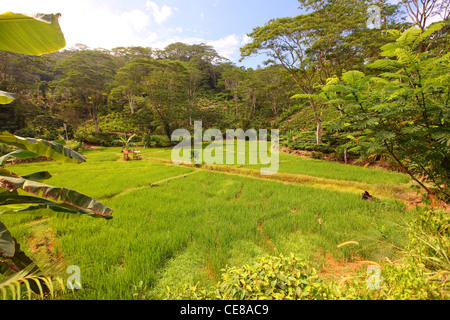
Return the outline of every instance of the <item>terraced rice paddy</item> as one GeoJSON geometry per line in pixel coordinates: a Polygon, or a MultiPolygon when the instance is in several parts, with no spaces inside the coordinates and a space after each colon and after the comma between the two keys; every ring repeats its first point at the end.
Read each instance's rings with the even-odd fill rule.
{"type": "MultiPolygon", "coordinates": [[[[142,281],[151,290],[155,297],[162,296],[167,287],[176,288],[188,284],[216,282],[224,266],[249,263],[259,256],[267,254],[293,254],[312,262],[322,271],[328,270],[330,261],[336,265],[355,264],[363,260],[377,261],[396,256],[392,246],[406,241],[402,227],[411,215],[403,196],[408,192],[409,180],[405,175],[384,170],[359,167],[303,158],[294,155],[280,154],[279,174],[261,177],[258,165],[175,165],[170,160],[171,149],[141,149],[143,160],[123,162],[120,148],[100,148],[85,151],[88,161],[78,165],[49,162],[15,165],[15,173],[24,174],[46,170],[54,176],[45,183],[57,186],[64,186],[92,196],[114,209],[112,220],[86,218],[64,219],[36,214],[9,215],[1,218],[29,255],[42,260],[56,259],[67,265],[79,265],[81,272],[81,282],[84,289],[69,297],[76,299],[131,299],[134,285],[142,281]],[[379,197],[381,201],[369,202],[361,199],[361,193],[366,190],[379,197]],[[338,244],[349,240],[358,241],[359,245],[337,248],[338,244]]],[[[338,269],[333,276],[341,276],[338,269]]]]}

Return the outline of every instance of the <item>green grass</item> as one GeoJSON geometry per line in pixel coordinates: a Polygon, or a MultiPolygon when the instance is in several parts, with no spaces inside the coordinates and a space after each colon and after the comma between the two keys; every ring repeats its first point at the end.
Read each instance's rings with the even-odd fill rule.
{"type": "MultiPolygon", "coordinates": [[[[356,193],[262,179],[144,160],[121,162],[120,148],[103,148],[99,150],[85,152],[89,162],[75,165],[52,162],[14,166],[15,173],[25,174],[48,169],[53,175],[48,184],[70,188],[97,198],[115,210],[112,220],[81,218],[68,220],[55,218],[40,220],[39,214],[13,215],[3,216],[2,220],[22,244],[28,243],[41,221],[49,231],[55,246],[68,264],[75,264],[81,267],[82,284],[85,289],[68,298],[83,299],[131,299],[134,285],[142,281],[157,297],[162,296],[166,286],[179,287],[186,283],[192,284],[214,282],[219,278],[220,270],[227,265],[244,264],[263,254],[294,254],[319,264],[327,254],[340,259],[359,259],[379,260],[385,257],[393,258],[396,253],[388,243],[397,244],[405,242],[403,229],[398,227],[411,218],[403,203],[389,199],[378,202],[363,201],[356,193]],[[338,244],[350,240],[359,241],[359,245],[336,248],[338,244]],[[319,224],[319,216],[324,224],[319,224]]],[[[391,175],[384,170],[367,169],[319,161],[287,157],[281,155],[280,171],[314,175],[322,177],[338,170],[333,179],[349,178],[348,172],[368,183],[391,175]]],[[[171,149],[142,149],[143,158],[167,157],[171,149]]],[[[393,174],[389,183],[404,183],[393,174]]],[[[25,245],[25,250],[32,255],[30,248],[25,245]]]]}
{"type": "MultiPolygon", "coordinates": [[[[380,168],[367,168],[339,163],[306,158],[283,153],[279,153],[279,173],[285,173],[311,176],[330,179],[335,179],[368,183],[393,184],[408,184],[410,180],[409,176],[380,168]]],[[[218,144],[216,149],[219,154],[223,154],[222,163],[226,165],[226,154],[234,154],[233,166],[259,170],[262,168],[269,168],[271,165],[262,164],[257,153],[257,158],[258,164],[249,164],[249,157],[250,154],[248,141],[245,144],[245,164],[238,164],[238,157],[237,142],[233,150],[228,150],[225,142],[222,146],[218,144]]],[[[172,148],[162,148],[144,153],[146,156],[163,159],[171,160],[172,148]]],[[[207,142],[203,146],[203,150],[208,146],[207,142]]]]}

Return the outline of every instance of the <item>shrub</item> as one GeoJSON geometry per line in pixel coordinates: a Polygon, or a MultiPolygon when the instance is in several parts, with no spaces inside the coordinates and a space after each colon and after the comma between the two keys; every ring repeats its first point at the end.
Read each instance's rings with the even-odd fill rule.
{"type": "Polygon", "coordinates": [[[194,286],[186,285],[182,290],[173,292],[168,287],[167,299],[217,299],[221,300],[236,299],[317,299],[350,300],[412,300],[437,299],[448,300],[450,296],[450,282],[448,278],[450,271],[449,227],[450,217],[445,211],[438,211],[420,210],[416,219],[408,226],[408,241],[404,249],[402,259],[395,263],[389,261],[379,265],[380,269],[378,286],[374,287],[370,286],[376,274],[370,273],[366,270],[360,271],[338,281],[328,280],[321,278],[310,262],[303,261],[293,256],[288,258],[281,255],[277,257],[267,256],[260,258],[252,265],[236,266],[224,268],[220,281],[214,286],[199,288],[198,284],[194,286]]]}
{"type": "Polygon", "coordinates": [[[182,291],[172,292],[168,288],[167,299],[195,299],[244,300],[263,299],[261,300],[274,299],[314,299],[320,292],[320,282],[316,270],[307,263],[293,256],[287,257],[281,255],[279,256],[268,256],[260,257],[254,265],[235,266],[224,269],[222,275],[222,280],[213,287],[204,289],[200,289],[196,286],[186,286],[182,291]]]}
{"type": "Polygon", "coordinates": [[[172,145],[172,141],[169,140],[166,136],[160,135],[144,135],[143,140],[144,145],[147,147],[167,147],[172,145]]]}
{"type": "Polygon", "coordinates": [[[119,144],[115,142],[116,138],[117,137],[113,134],[100,132],[98,133],[93,132],[87,133],[80,131],[74,135],[74,137],[77,141],[92,145],[103,146],[107,147],[110,146],[115,146],[119,144]]]}
{"type": "Polygon", "coordinates": [[[318,151],[313,151],[312,154],[312,158],[316,159],[320,159],[320,160],[324,159],[324,154],[322,152],[318,151]]]}
{"type": "Polygon", "coordinates": [[[73,140],[66,142],[66,147],[67,147],[77,152],[79,152],[80,148],[82,148],[83,144],[82,142],[78,141],[71,141],[73,140]]]}
{"type": "Polygon", "coordinates": [[[33,138],[37,136],[37,132],[31,128],[27,127],[26,128],[22,128],[15,131],[14,134],[18,136],[25,137],[29,137],[33,138]]]}

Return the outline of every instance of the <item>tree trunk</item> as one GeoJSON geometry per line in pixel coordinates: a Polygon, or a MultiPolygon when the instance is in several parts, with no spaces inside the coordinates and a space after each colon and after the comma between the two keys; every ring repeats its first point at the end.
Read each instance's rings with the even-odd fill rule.
{"type": "Polygon", "coordinates": [[[70,140],[68,138],[67,126],[66,123],[63,123],[63,125],[65,132],[66,141],[70,140]]]}
{"type": "Polygon", "coordinates": [[[323,110],[321,111],[320,116],[317,114],[317,110],[316,105],[313,99],[311,98],[309,98],[309,102],[311,107],[314,112],[314,119],[315,119],[317,124],[316,131],[316,143],[318,144],[322,144],[322,120],[323,110]]]}
{"type": "Polygon", "coordinates": [[[131,115],[135,114],[134,113],[134,107],[135,97],[132,95],[130,95],[129,98],[129,104],[131,115]]]}
{"type": "Polygon", "coordinates": [[[322,144],[322,135],[321,131],[322,123],[322,119],[318,117],[317,120],[316,138],[317,145],[318,144],[322,144]]]}
{"type": "Polygon", "coordinates": [[[323,118],[322,120],[323,111],[322,111],[319,117],[315,112],[314,115],[314,119],[315,119],[317,124],[316,129],[316,143],[318,144],[322,144],[322,124],[323,118]]]}
{"type": "Polygon", "coordinates": [[[346,165],[347,163],[347,149],[345,146],[344,151],[344,161],[346,165]]]}
{"type": "Polygon", "coordinates": [[[95,129],[97,134],[99,133],[98,122],[96,116],[91,117],[93,118],[94,126],[95,124],[95,129]]]}

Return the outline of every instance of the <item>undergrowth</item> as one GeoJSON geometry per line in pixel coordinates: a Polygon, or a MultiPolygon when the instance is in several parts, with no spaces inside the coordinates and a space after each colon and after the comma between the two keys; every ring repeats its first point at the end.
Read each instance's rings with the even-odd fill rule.
{"type": "MultiPolygon", "coordinates": [[[[372,262],[371,268],[347,276],[338,281],[328,281],[320,276],[320,272],[308,261],[298,258],[293,255],[286,257],[282,255],[261,257],[253,264],[248,264],[241,266],[232,266],[222,269],[221,280],[212,286],[186,285],[181,289],[172,290],[168,286],[165,296],[156,297],[172,300],[178,299],[201,300],[242,300],[263,299],[276,300],[281,299],[336,300],[445,300],[450,298],[450,284],[449,279],[450,271],[449,226],[450,218],[447,212],[431,210],[422,210],[415,220],[408,225],[408,241],[404,248],[399,249],[403,252],[401,260],[393,262],[388,259],[386,263],[380,264],[372,262]]],[[[135,286],[135,297],[144,297],[141,286],[135,286]]],[[[150,294],[146,296],[156,298],[150,294]]]]}

